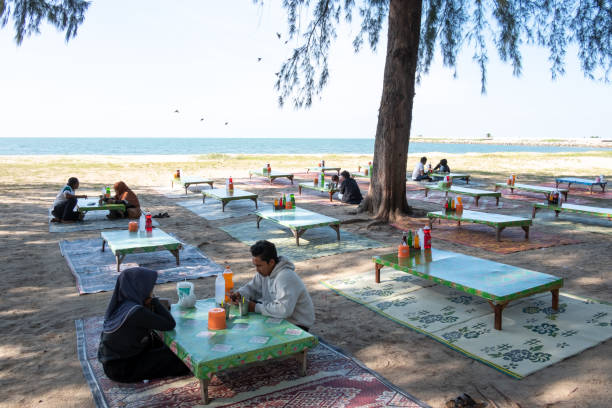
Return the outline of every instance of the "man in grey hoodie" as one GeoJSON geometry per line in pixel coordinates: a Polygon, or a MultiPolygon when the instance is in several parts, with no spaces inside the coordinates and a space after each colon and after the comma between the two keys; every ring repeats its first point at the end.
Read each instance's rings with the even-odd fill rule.
{"type": "Polygon", "coordinates": [[[236,302],[240,301],[240,295],[249,299],[249,312],[255,312],[267,316],[285,319],[307,331],[311,328],[315,321],[314,305],[302,281],[296,273],[294,265],[286,258],[278,255],[274,244],[265,240],[260,240],[250,247],[253,263],[256,269],[257,273],[250,282],[240,288],[232,294],[232,301],[236,302]]]}

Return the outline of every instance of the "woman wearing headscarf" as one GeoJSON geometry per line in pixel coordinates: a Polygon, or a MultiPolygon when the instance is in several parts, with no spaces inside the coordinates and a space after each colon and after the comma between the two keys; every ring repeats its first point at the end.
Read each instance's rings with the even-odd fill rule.
{"type": "Polygon", "coordinates": [[[140,203],[135,193],[122,181],[120,181],[115,183],[113,187],[116,195],[112,198],[104,201],[111,203],[125,204],[126,208],[125,212],[114,210],[111,211],[108,217],[112,219],[117,218],[128,218],[135,219],[139,218],[141,214],[140,203]]]}
{"type": "Polygon", "coordinates": [[[166,331],[174,329],[175,322],[172,316],[153,294],[153,290],[157,277],[157,272],[149,269],[137,267],[124,270],[118,277],[115,288],[106,312],[98,352],[98,360],[102,363],[105,374],[112,380],[120,382],[137,382],[142,380],[185,375],[190,372],[186,365],[167,347],[163,343],[154,330],[166,331]]]}

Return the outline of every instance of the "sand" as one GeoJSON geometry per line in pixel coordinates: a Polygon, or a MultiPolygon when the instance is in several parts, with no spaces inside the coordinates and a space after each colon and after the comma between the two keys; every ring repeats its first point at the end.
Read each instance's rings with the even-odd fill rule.
{"type": "MultiPolygon", "coordinates": [[[[216,227],[249,219],[206,221],[154,191],[153,185],[170,185],[170,176],[175,168],[215,178],[220,183],[229,173],[238,179],[238,187],[247,175],[247,169],[269,161],[278,170],[299,170],[319,159],[314,156],[275,156],[271,159],[252,156],[206,156],[146,157],[4,157],[0,166],[0,208],[1,272],[0,329],[0,407],[90,407],[94,405],[77,357],[74,319],[104,314],[111,292],[79,296],[72,276],[58,249],[58,240],[97,237],[97,230],[63,234],[48,234],[47,211],[57,191],[70,175],[80,177],[83,192],[97,193],[104,184],[123,179],[137,192],[144,207],[153,212],[168,211],[172,217],[159,220],[163,229],[198,247],[218,263],[230,262],[238,284],[244,283],[255,273],[246,247],[216,227]]],[[[354,206],[303,204],[307,208],[344,220],[355,219],[342,228],[389,244],[388,248],[367,250],[340,257],[325,257],[297,263],[296,267],[315,301],[317,319],[313,333],[346,350],[398,386],[435,407],[443,406],[446,400],[465,392],[496,407],[607,407],[612,399],[612,342],[608,341],[518,381],[328,291],[319,281],[373,270],[371,256],[392,250],[398,239],[398,231],[386,225],[368,228],[368,216],[354,213],[354,206]]],[[[583,232],[571,232],[585,243],[503,255],[434,239],[434,246],[556,275],[565,278],[565,291],[612,302],[612,235],[583,232]]],[[[454,171],[470,171],[475,179],[490,188],[493,181],[504,180],[510,172],[518,172],[521,181],[549,181],[554,174],[591,176],[603,173],[612,179],[611,156],[606,152],[580,155],[552,154],[445,155],[454,171]]],[[[338,164],[352,170],[368,156],[326,156],[327,164],[338,164]]],[[[193,280],[198,298],[212,297],[214,291],[214,279],[193,280]]],[[[175,283],[167,283],[156,288],[157,295],[175,298],[175,283]]],[[[282,190],[263,184],[255,189],[265,200],[282,190]]],[[[526,215],[531,211],[527,203],[519,208],[500,212],[526,215]]],[[[415,208],[433,209],[429,203],[410,201],[415,208]]],[[[611,207],[610,201],[592,199],[593,205],[611,207]]],[[[553,231],[564,235],[569,232],[559,228],[553,231]]],[[[419,158],[411,156],[408,168],[419,158]]]]}

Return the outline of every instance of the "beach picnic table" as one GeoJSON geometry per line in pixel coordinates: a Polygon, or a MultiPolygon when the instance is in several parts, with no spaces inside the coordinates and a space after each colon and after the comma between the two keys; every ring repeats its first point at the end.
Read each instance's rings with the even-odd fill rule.
{"type": "Polygon", "coordinates": [[[230,307],[230,316],[225,330],[208,330],[208,311],[216,306],[214,299],[197,300],[195,308],[183,309],[174,303],[170,309],[176,323],[174,330],[157,332],[164,342],[185,364],[199,381],[202,400],[204,404],[209,404],[208,386],[215,373],[253,363],[289,356],[295,356],[299,362],[299,374],[303,376],[306,374],[308,350],[317,346],[318,338],[283,319],[274,318],[255,313],[240,316],[237,307],[230,307]]]}
{"type": "Polygon", "coordinates": [[[224,211],[225,206],[231,201],[245,199],[249,199],[255,202],[256,209],[258,206],[257,200],[258,198],[258,194],[252,193],[247,191],[236,189],[235,188],[231,194],[227,189],[223,188],[221,189],[203,190],[202,192],[203,196],[202,197],[203,203],[205,203],[205,198],[208,197],[216,199],[222,202],[222,211],[224,211]]]}
{"type": "Polygon", "coordinates": [[[292,232],[296,239],[296,243],[299,247],[299,239],[305,231],[314,228],[328,226],[335,230],[337,234],[337,240],[340,241],[340,228],[341,222],[337,219],[301,208],[296,207],[290,210],[276,210],[272,209],[255,212],[257,225],[258,229],[262,219],[266,219],[289,228],[292,232]]]}
{"type": "Polygon", "coordinates": [[[571,204],[566,202],[561,204],[561,206],[544,203],[534,203],[533,206],[532,218],[535,218],[536,212],[539,209],[544,209],[551,210],[555,211],[555,215],[557,218],[560,212],[566,212],[582,214],[595,216],[599,217],[608,218],[608,220],[612,220],[612,208],[596,207],[583,205],[571,204]]]}
{"type": "Polygon", "coordinates": [[[175,256],[177,266],[180,265],[179,252],[183,247],[182,243],[177,239],[158,228],[154,228],[152,233],[130,232],[126,229],[122,230],[105,231],[101,232],[102,244],[102,251],[104,252],[106,244],[116,257],[117,267],[117,272],[120,272],[120,265],[126,255],[136,253],[144,253],[168,250],[175,256]]]}
{"type": "Polygon", "coordinates": [[[337,187],[331,188],[329,188],[327,183],[326,182],[327,187],[321,187],[320,183],[316,185],[312,182],[306,182],[302,183],[298,183],[298,192],[300,196],[302,192],[302,188],[309,189],[322,192],[325,192],[329,194],[329,199],[331,203],[333,196],[333,194],[339,191],[337,187]]]}
{"type": "Polygon", "coordinates": [[[477,207],[480,197],[486,196],[495,197],[496,201],[496,205],[499,205],[499,200],[501,196],[500,192],[469,188],[451,185],[451,187],[449,188],[442,187],[436,184],[428,184],[424,185],[425,191],[425,196],[427,197],[429,190],[444,191],[447,197],[449,192],[454,194],[474,197],[475,204],[477,207]]]}
{"type": "Polygon", "coordinates": [[[371,178],[371,171],[370,173],[368,169],[368,174],[366,175],[364,171],[358,171],[352,172],[350,173],[353,178],[357,177],[364,178],[371,178]]]}
{"type": "Polygon", "coordinates": [[[462,173],[452,173],[454,172],[447,173],[435,172],[430,175],[434,179],[442,179],[446,176],[449,176],[451,180],[458,179],[462,179],[466,181],[466,184],[469,184],[469,180],[471,176],[470,174],[462,173]]]}
{"type": "Polygon", "coordinates": [[[288,178],[291,182],[291,184],[293,184],[294,174],[291,173],[274,171],[274,170],[269,173],[268,172],[264,172],[261,170],[249,170],[249,178],[251,178],[253,174],[262,177],[268,178],[270,183],[272,183],[274,179],[279,178],[288,178]]]}
{"type": "Polygon", "coordinates": [[[339,176],[341,168],[339,167],[331,167],[325,166],[323,167],[308,167],[307,169],[307,173],[311,172],[309,171],[321,173],[325,174],[326,171],[336,171],[339,176]]]}
{"type": "Polygon", "coordinates": [[[212,190],[214,181],[215,180],[203,178],[187,177],[180,178],[172,178],[172,189],[175,182],[179,184],[185,188],[185,195],[188,191],[188,187],[191,185],[204,184],[209,184],[212,190]]]}
{"type": "Polygon", "coordinates": [[[464,210],[460,213],[455,211],[449,212],[443,211],[430,212],[428,214],[430,228],[433,228],[433,219],[439,219],[456,220],[460,226],[462,222],[466,222],[487,225],[495,228],[497,241],[500,241],[501,232],[508,227],[520,226],[525,232],[525,239],[528,239],[529,235],[529,227],[533,224],[531,219],[500,214],[480,212],[476,211],[464,210]]]}
{"type": "Polygon", "coordinates": [[[397,252],[373,257],[375,265],[375,282],[380,284],[380,270],[386,266],[447,286],[466,293],[486,299],[494,311],[494,328],[502,331],[502,312],[509,302],[535,294],[550,291],[552,295],[552,310],[558,310],[559,304],[559,290],[563,285],[563,279],[555,276],[449,251],[433,249],[412,252],[409,258],[397,258],[397,252]]]}
{"type": "Polygon", "coordinates": [[[597,185],[601,187],[603,193],[605,192],[605,188],[607,184],[607,181],[601,182],[597,182],[594,180],[582,178],[570,177],[560,177],[555,179],[557,188],[561,183],[566,183],[568,184],[567,188],[570,189],[571,184],[575,184],[588,185],[590,188],[590,193],[593,194],[593,186],[597,185]]]}
{"type": "Polygon", "coordinates": [[[99,201],[92,198],[78,198],[77,201],[77,205],[78,211],[85,214],[89,211],[112,211],[110,210],[125,211],[127,207],[123,204],[111,204],[103,202],[101,204],[99,201]]]}
{"type": "Polygon", "coordinates": [[[512,194],[514,191],[514,189],[527,191],[541,193],[545,194],[547,196],[551,193],[557,190],[564,195],[566,201],[569,189],[542,186],[517,183],[510,185],[506,183],[495,183],[495,192],[499,188],[506,188],[510,189],[512,194]]]}

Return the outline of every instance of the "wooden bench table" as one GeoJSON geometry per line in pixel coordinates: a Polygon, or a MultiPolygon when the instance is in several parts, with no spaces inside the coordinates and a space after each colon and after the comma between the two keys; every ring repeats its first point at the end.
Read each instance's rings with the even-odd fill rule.
{"type": "Polygon", "coordinates": [[[322,192],[328,193],[330,202],[332,202],[333,196],[333,194],[337,192],[338,190],[337,188],[321,187],[320,184],[314,185],[314,182],[306,182],[302,183],[298,183],[298,194],[301,195],[302,191],[303,188],[322,192]]]}
{"type": "Polygon", "coordinates": [[[123,204],[114,204],[104,203],[100,204],[99,201],[92,198],[78,198],[77,201],[77,205],[78,211],[84,214],[90,211],[111,211],[113,210],[126,212],[126,206],[123,204]]]}
{"type": "Polygon", "coordinates": [[[499,200],[501,196],[500,192],[469,188],[451,185],[450,189],[441,187],[436,184],[432,184],[428,185],[424,185],[426,198],[429,190],[445,191],[447,197],[449,192],[454,194],[474,197],[475,204],[477,207],[480,197],[485,196],[495,197],[496,201],[496,205],[499,205],[499,200]]]}
{"type": "Polygon", "coordinates": [[[443,210],[436,212],[429,212],[428,215],[430,228],[433,228],[433,219],[439,219],[456,220],[459,226],[463,222],[476,223],[491,226],[496,230],[496,237],[497,241],[501,241],[500,237],[502,230],[508,227],[519,226],[525,231],[525,239],[529,239],[529,228],[532,224],[532,220],[529,218],[525,218],[498,214],[464,210],[460,213],[454,212],[447,212],[443,210]]]}
{"type": "Polygon", "coordinates": [[[442,179],[446,176],[450,176],[451,180],[458,179],[462,179],[466,181],[466,184],[469,184],[470,174],[462,173],[452,173],[454,172],[447,173],[443,173],[435,172],[430,175],[433,179],[442,179]]]}
{"type": "Polygon", "coordinates": [[[561,206],[553,205],[546,203],[534,203],[533,206],[532,218],[535,218],[536,212],[539,209],[544,209],[551,210],[555,211],[555,216],[558,217],[560,212],[566,212],[582,214],[595,216],[599,217],[608,218],[608,220],[612,220],[612,208],[597,207],[564,203],[563,202],[561,206]]]}
{"type": "Polygon", "coordinates": [[[258,200],[258,194],[252,193],[247,191],[241,190],[235,188],[232,193],[224,188],[220,189],[204,190],[202,192],[202,200],[205,204],[205,198],[208,197],[221,201],[222,205],[222,209],[223,213],[226,205],[231,201],[247,199],[253,200],[257,209],[258,207],[257,198],[258,200]]]}
{"type": "Polygon", "coordinates": [[[413,252],[409,258],[397,258],[397,252],[373,257],[373,261],[375,265],[375,282],[380,284],[380,270],[386,266],[447,286],[466,293],[486,299],[494,311],[494,327],[498,330],[502,330],[502,312],[509,302],[535,294],[550,291],[552,295],[552,308],[557,311],[559,307],[559,290],[563,285],[563,279],[555,276],[449,251],[435,249],[413,252]]]}
{"type": "Polygon", "coordinates": [[[328,226],[335,230],[337,234],[337,240],[340,241],[340,220],[321,214],[297,207],[290,210],[276,210],[272,209],[255,212],[257,225],[258,229],[262,219],[266,219],[289,228],[296,239],[296,243],[299,247],[299,239],[307,229],[328,226]]]}
{"type": "Polygon", "coordinates": [[[518,190],[523,190],[533,192],[542,193],[547,196],[551,193],[557,190],[564,195],[566,201],[569,189],[542,186],[517,183],[510,185],[506,183],[495,183],[495,192],[499,188],[507,188],[511,190],[512,194],[516,188],[518,190]]]}
{"type": "Polygon", "coordinates": [[[590,193],[593,194],[593,186],[597,185],[601,187],[603,193],[605,192],[605,188],[607,184],[607,181],[601,182],[597,182],[594,180],[572,177],[561,177],[555,179],[556,184],[557,188],[561,183],[566,183],[569,191],[571,184],[575,184],[588,185],[590,188],[590,193]]]}
{"type": "Polygon", "coordinates": [[[327,172],[332,171],[336,171],[339,176],[341,168],[339,167],[333,167],[325,166],[323,167],[308,167],[307,169],[307,173],[311,172],[316,172],[325,174],[327,172]]]}
{"type": "Polygon", "coordinates": [[[294,176],[292,173],[280,172],[272,170],[270,173],[266,172],[264,172],[261,170],[249,170],[249,178],[251,178],[253,174],[262,177],[268,178],[269,182],[272,183],[274,179],[279,178],[288,178],[291,182],[291,184],[293,184],[294,176]]]}
{"type": "Polygon", "coordinates": [[[179,178],[179,179],[175,178],[173,179],[171,184],[172,188],[175,182],[179,184],[183,187],[185,188],[185,194],[187,194],[189,185],[205,184],[209,184],[212,190],[213,186],[214,180],[210,179],[201,178],[187,177],[179,178]]]}

